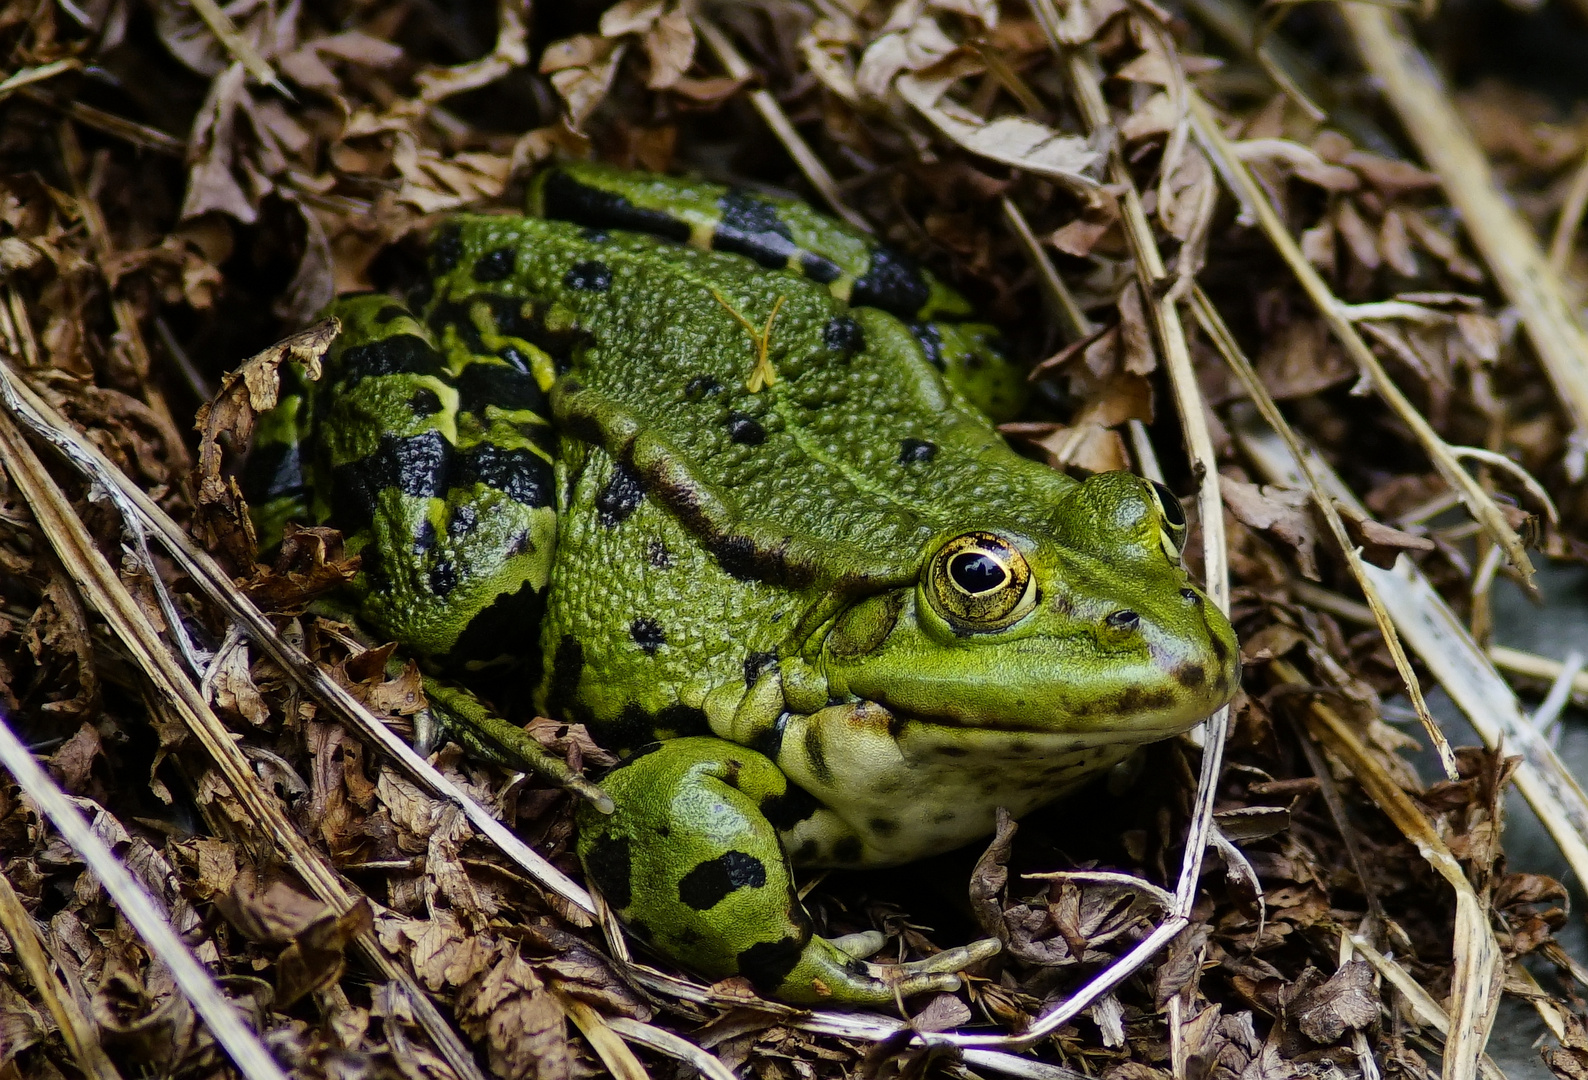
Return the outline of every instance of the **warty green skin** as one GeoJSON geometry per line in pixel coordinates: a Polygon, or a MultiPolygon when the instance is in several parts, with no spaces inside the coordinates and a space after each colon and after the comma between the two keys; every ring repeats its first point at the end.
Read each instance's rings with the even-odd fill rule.
{"type": "Polygon", "coordinates": [[[616,812],[581,809],[579,850],[588,874],[636,937],[711,979],[744,974],[762,993],[796,1003],[888,1004],[897,994],[953,985],[940,966],[867,966],[816,934],[793,892],[792,866],[879,866],[900,863],[986,835],[998,806],[1024,814],[1148,742],[1181,732],[1230,699],[1240,677],[1234,634],[1179,564],[1184,521],[1144,480],[1119,472],[1077,481],[1013,453],[961,388],[997,365],[935,366],[929,345],[961,331],[969,306],[938,283],[887,292],[867,270],[897,268],[863,239],[801,206],[722,188],[580,166],[541,180],[536,203],[666,232],[670,205],[679,241],[538,218],[458,216],[433,240],[430,282],[410,309],[377,295],[346,298],[331,306],[344,325],[320,383],[267,418],[260,437],[277,449],[271,489],[289,499],[295,450],[311,517],[340,526],[366,561],[353,591],[366,622],[454,670],[505,655],[539,660],[538,707],[588,725],[601,743],[636,752],[601,782],[616,812]],[[949,569],[965,544],[980,568],[1004,585],[967,592],[949,569]],[[917,323],[845,299],[923,297],[917,323]],[[712,221],[775,227],[714,239],[712,221]],[[750,390],[758,362],[774,379],[750,390]]]}

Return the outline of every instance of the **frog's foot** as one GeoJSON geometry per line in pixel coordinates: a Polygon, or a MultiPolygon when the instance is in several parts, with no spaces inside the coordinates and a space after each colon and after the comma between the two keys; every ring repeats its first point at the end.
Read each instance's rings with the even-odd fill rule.
{"type": "Polygon", "coordinates": [[[522,729],[492,714],[473,694],[463,688],[426,676],[423,686],[429,703],[430,724],[416,723],[417,741],[422,754],[443,736],[455,741],[473,757],[516,769],[522,769],[545,781],[572,791],[603,815],[613,811],[613,801],[601,788],[570,768],[564,759],[550,751],[522,729]]]}
{"type": "Polygon", "coordinates": [[[947,950],[922,960],[898,964],[869,964],[861,958],[877,951],[886,939],[880,932],[870,931],[829,940],[813,936],[800,960],[786,980],[787,988],[772,994],[785,1001],[817,1005],[886,1005],[918,993],[954,991],[960,987],[959,972],[998,953],[1002,945],[995,939],[983,939],[966,946],[947,950]]]}
{"type": "Polygon", "coordinates": [[[794,888],[792,872],[774,826],[811,814],[815,804],[762,754],[719,738],[694,737],[671,740],[640,752],[606,776],[602,785],[617,807],[610,817],[580,808],[578,849],[588,877],[632,934],[662,954],[712,980],[742,975],[763,996],[801,1005],[890,1006],[901,997],[958,987],[956,971],[996,950],[981,943],[909,965],[866,964],[854,954],[875,951],[877,938],[867,934],[830,940],[816,935],[794,888]]]}

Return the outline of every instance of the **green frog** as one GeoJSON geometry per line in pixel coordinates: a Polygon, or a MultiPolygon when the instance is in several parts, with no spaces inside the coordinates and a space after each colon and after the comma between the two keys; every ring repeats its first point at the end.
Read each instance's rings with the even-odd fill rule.
{"type": "MultiPolygon", "coordinates": [[[[794,867],[889,867],[989,834],[998,806],[1023,815],[1124,759],[1139,745],[1181,733],[1232,698],[1240,676],[1235,635],[1181,564],[1187,518],[1167,488],[1121,471],[1076,480],[1010,450],[993,424],[1019,406],[1021,378],[964,298],[920,266],[796,201],[709,183],[569,163],[535,178],[529,216],[457,215],[434,232],[424,282],[405,304],[384,295],[347,295],[329,308],[342,324],[321,376],[263,418],[250,468],[265,530],[287,517],[336,525],[363,561],[350,595],[360,620],[451,674],[511,662],[542,713],[585,724],[599,742],[626,755],[578,811],[578,853],[589,880],[639,942],[710,979],[744,976],[761,994],[793,1003],[861,1007],[956,984],[953,961],[865,964],[877,935],[832,940],[817,934],[796,893],[794,867]]],[[[432,701],[465,746],[554,773],[529,739],[467,696],[432,679],[432,701]]]]}

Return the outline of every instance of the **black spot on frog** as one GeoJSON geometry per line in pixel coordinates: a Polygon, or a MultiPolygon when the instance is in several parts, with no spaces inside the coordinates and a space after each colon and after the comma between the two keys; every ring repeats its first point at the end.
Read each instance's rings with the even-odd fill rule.
{"type": "Polygon", "coordinates": [[[632,902],[632,861],[629,838],[602,833],[595,837],[586,847],[583,853],[583,862],[592,882],[611,906],[619,910],[627,908],[632,902]]]}
{"type": "Polygon", "coordinates": [[[738,888],[762,888],[767,882],[766,867],[760,859],[746,852],[730,850],[717,857],[701,862],[680,880],[678,886],[680,901],[698,911],[710,910],[738,888]]]}
{"type": "Polygon", "coordinates": [[[595,504],[600,524],[607,527],[615,527],[628,519],[644,498],[644,494],[639,474],[626,464],[620,462],[615,465],[611,478],[596,498],[595,504]]]}
{"type": "Polygon", "coordinates": [[[654,619],[642,616],[634,619],[630,625],[631,639],[648,655],[654,656],[661,646],[666,643],[666,635],[659,623],[654,619]]]}
{"type": "Polygon", "coordinates": [[[740,952],[736,959],[739,973],[749,980],[758,993],[764,996],[772,996],[799,961],[805,945],[805,939],[801,937],[788,937],[776,941],[760,942],[740,952]]]}
{"type": "Polygon", "coordinates": [[[909,320],[923,308],[930,296],[929,286],[913,261],[886,248],[878,247],[873,249],[867,271],[855,284],[850,297],[850,305],[877,307],[909,320]]]}
{"type": "Polygon", "coordinates": [[[463,254],[463,245],[460,223],[450,222],[441,227],[435,235],[430,248],[431,264],[435,274],[445,274],[455,269],[463,254]]]}
{"type": "Polygon", "coordinates": [[[766,431],[759,421],[740,412],[734,411],[728,415],[728,429],[730,438],[733,442],[744,445],[759,445],[766,440],[766,431]]]}
{"type": "Polygon", "coordinates": [[[437,562],[431,567],[427,576],[430,591],[438,598],[446,598],[459,583],[460,577],[457,567],[449,560],[444,559],[437,562]]]}
{"type": "Polygon", "coordinates": [[[436,414],[442,410],[442,404],[438,395],[432,390],[428,388],[420,388],[413,393],[408,402],[411,412],[417,417],[425,417],[436,414]]]}
{"type": "Polygon", "coordinates": [[[502,247],[489,252],[476,260],[472,270],[472,275],[477,282],[487,283],[502,281],[512,276],[516,265],[516,251],[510,247],[502,247]]]}
{"type": "Polygon", "coordinates": [[[605,292],[610,289],[612,281],[612,272],[606,264],[596,260],[578,262],[566,272],[563,278],[563,283],[567,288],[578,291],[605,292]]]}
{"type": "Polygon", "coordinates": [[[826,347],[832,351],[848,355],[862,350],[865,345],[864,332],[858,321],[849,316],[837,316],[826,322],[823,332],[823,341],[826,347]]]}

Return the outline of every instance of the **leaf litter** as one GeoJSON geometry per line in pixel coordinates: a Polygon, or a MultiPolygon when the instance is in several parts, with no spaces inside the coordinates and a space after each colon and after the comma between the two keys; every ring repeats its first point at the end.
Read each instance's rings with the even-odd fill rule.
{"type": "MultiPolygon", "coordinates": [[[[1588,868],[1588,801],[1520,709],[1560,667],[1490,647],[1490,590],[1497,575],[1527,584],[1537,558],[1583,562],[1586,366],[1575,303],[1587,279],[1588,127],[1532,90],[1495,77],[1450,96],[1404,57],[1475,31],[1471,14],[1428,7],[1415,20],[1358,6],[1343,20],[1274,19],[1226,2],[758,0],[754,3],[468,4],[11,0],[1,7],[0,349],[4,349],[6,486],[0,495],[0,710],[270,1048],[295,1075],[640,1076],[682,1068],[771,1079],[941,1071],[1045,1077],[1496,1075],[1483,1049],[1502,992],[1536,1009],[1553,1035],[1542,1060],[1561,1077],[1588,1075],[1581,970],[1553,938],[1569,917],[1561,884],[1505,862],[1501,791],[1514,783],[1580,875],[1588,868]],[[1244,646],[1245,691],[1207,733],[1156,746],[1085,798],[1003,824],[988,845],[885,875],[837,874],[801,882],[825,932],[884,931],[884,958],[922,956],[990,934],[1005,950],[971,968],[963,992],[907,1003],[905,1017],[800,1014],[730,982],[708,989],[631,954],[577,883],[568,793],[441,747],[425,775],[381,750],[359,715],[411,737],[427,715],[419,668],[314,605],[357,570],[333,530],[296,527],[264,564],[233,473],[285,359],[313,364],[334,331],[308,324],[337,291],[401,288],[437,216],[460,207],[514,209],[537,165],[587,155],[635,168],[686,170],[808,198],[922,259],[972,296],[1031,369],[1031,403],[1006,435],[1072,474],[1130,466],[1170,484],[1193,517],[1188,556],[1227,601],[1244,646]],[[1446,688],[1490,745],[1455,749],[1399,721],[1407,681],[1446,688]],[[1371,66],[1380,97],[1351,65],[1320,75],[1342,50],[1371,66]]],[[[38,792],[11,783],[0,798],[0,1062],[17,1075],[114,1075],[119,1060],[171,1074],[241,1069],[72,846],[38,792]]],[[[610,761],[578,725],[508,710],[568,770],[610,761]]]]}

